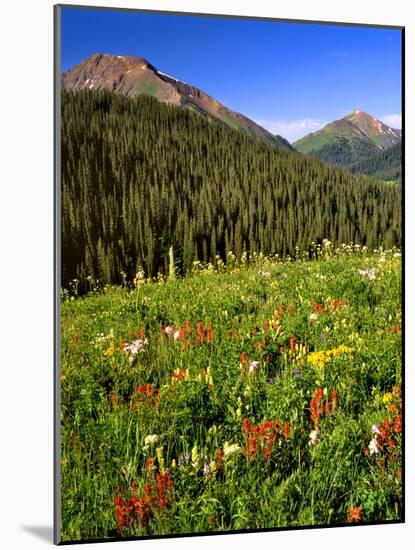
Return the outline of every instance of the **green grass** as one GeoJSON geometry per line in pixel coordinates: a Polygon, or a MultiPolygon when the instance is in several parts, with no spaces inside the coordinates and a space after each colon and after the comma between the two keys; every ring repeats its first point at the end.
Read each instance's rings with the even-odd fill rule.
{"type": "Polygon", "coordinates": [[[351,143],[356,140],[360,141],[362,139],[355,134],[357,133],[347,126],[343,126],[334,128],[323,129],[302,138],[293,144],[296,150],[304,154],[307,154],[318,151],[323,147],[330,144],[339,139],[343,138],[351,142],[351,143]]]}
{"type": "Polygon", "coordinates": [[[115,536],[164,534],[348,523],[351,507],[358,509],[362,521],[395,520],[401,517],[399,390],[401,383],[401,257],[395,252],[368,254],[360,249],[343,248],[314,261],[284,262],[257,257],[251,265],[231,259],[226,267],[222,263],[215,269],[198,265],[185,279],[137,280],[136,288],[107,287],[81,298],[66,296],[62,303],[62,540],[74,540],[115,536]],[[124,347],[137,339],[148,341],[134,357],[124,347]],[[385,419],[392,423],[381,436],[371,431],[374,424],[382,428],[385,419]],[[161,330],[170,325],[182,331],[177,339],[161,330]],[[377,439],[378,454],[367,452],[372,437],[377,439]],[[127,500],[140,505],[133,514],[126,513],[127,500]],[[135,389],[151,383],[148,397],[135,389]],[[317,442],[310,444],[310,433],[318,426],[317,442]],[[280,427],[266,428],[265,421],[280,421],[280,427]],[[313,418],[311,399],[321,411],[313,418]],[[245,418],[258,428],[243,429],[245,418]],[[119,522],[124,510],[126,526],[117,525],[117,510],[119,522]],[[324,357],[324,367],[316,365],[315,357],[324,357]],[[148,435],[157,435],[157,441],[144,443],[148,435]],[[150,494],[144,507],[145,483],[150,494]],[[234,452],[222,457],[231,444],[234,452]],[[162,488],[163,479],[174,487],[162,488]],[[357,270],[376,269],[363,275],[357,270]]]}

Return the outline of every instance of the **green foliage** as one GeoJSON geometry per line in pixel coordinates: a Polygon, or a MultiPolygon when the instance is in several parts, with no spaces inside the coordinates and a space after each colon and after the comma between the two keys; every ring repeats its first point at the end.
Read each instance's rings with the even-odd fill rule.
{"type": "Polygon", "coordinates": [[[400,180],[402,171],[401,144],[397,144],[385,150],[380,150],[369,141],[350,140],[345,139],[337,139],[333,142],[325,145],[317,151],[309,153],[314,157],[326,162],[334,166],[341,166],[347,168],[353,173],[359,173],[368,175],[382,180],[393,181],[400,180]]]}
{"type": "Polygon", "coordinates": [[[62,537],[64,541],[130,535],[170,534],[347,523],[353,506],[358,509],[362,521],[397,520],[402,518],[401,445],[399,429],[389,448],[386,437],[375,435],[373,426],[383,427],[386,419],[397,426],[402,368],[401,311],[401,259],[397,250],[370,254],[358,246],[334,249],[326,242],[316,261],[279,261],[259,255],[249,263],[231,257],[227,265],[218,261],[217,269],[197,264],[187,276],[149,281],[138,275],[135,288],[96,287],[92,280],[86,297],[63,295],[61,363],[62,440],[61,459],[62,483],[62,537]],[[174,487],[165,508],[155,508],[148,518],[117,531],[116,495],[127,495],[136,481],[140,497],[146,484],[155,484],[155,477],[168,470],[174,487]],[[258,438],[256,449],[243,430],[245,417],[257,431],[269,421],[289,425],[289,435],[276,441],[258,438]],[[311,401],[319,390],[329,408],[320,413],[316,443],[310,444],[315,424],[311,415],[311,401]],[[316,352],[328,354],[333,349],[340,350],[320,368],[310,360],[316,352]],[[367,448],[376,436],[380,451],[371,455],[367,448]],[[263,444],[270,444],[270,458],[265,457],[263,444]]]}
{"type": "MultiPolygon", "coordinates": [[[[379,153],[379,149],[370,139],[351,137],[337,137],[334,141],[330,141],[317,150],[309,152],[312,156],[335,166],[342,166],[348,168],[355,163],[363,166],[379,153]]],[[[363,171],[361,173],[367,173],[363,171]]]]}
{"type": "Polygon", "coordinates": [[[88,290],[87,276],[102,282],[122,284],[124,280],[132,281],[137,271],[143,269],[147,276],[169,273],[169,250],[172,245],[177,274],[189,271],[195,260],[217,264],[218,258],[225,260],[231,250],[240,258],[245,253],[250,257],[257,253],[295,257],[302,251],[308,251],[311,243],[328,238],[335,244],[358,242],[369,247],[399,245],[401,237],[401,187],[382,184],[362,176],[356,176],[296,153],[284,151],[240,131],[224,128],[186,109],[166,105],[149,96],[127,98],[103,90],[74,93],[62,92],[62,283],[65,288],[76,277],[80,294],[88,290]]]}
{"type": "Polygon", "coordinates": [[[354,173],[362,173],[387,181],[400,181],[402,176],[402,144],[397,144],[383,151],[378,151],[375,155],[362,161],[356,162],[347,167],[354,173]]]}

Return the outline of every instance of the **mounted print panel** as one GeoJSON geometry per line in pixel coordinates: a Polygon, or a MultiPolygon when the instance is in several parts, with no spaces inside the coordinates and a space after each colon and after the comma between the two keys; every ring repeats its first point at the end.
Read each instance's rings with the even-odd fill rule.
{"type": "Polygon", "coordinates": [[[67,543],[395,522],[404,521],[402,434],[403,339],[402,334],[403,100],[403,28],[142,11],[68,6],[55,6],[56,232],[55,543],[67,543]]]}

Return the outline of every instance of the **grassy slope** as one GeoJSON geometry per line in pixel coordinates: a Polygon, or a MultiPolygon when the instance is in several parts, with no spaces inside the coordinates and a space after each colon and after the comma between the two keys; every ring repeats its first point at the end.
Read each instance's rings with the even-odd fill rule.
{"type": "Polygon", "coordinates": [[[330,145],[335,139],[344,138],[351,140],[357,139],[356,133],[348,126],[343,126],[341,127],[336,127],[324,128],[314,133],[308,135],[293,143],[296,150],[304,154],[306,154],[317,151],[326,145],[330,145]]]}
{"type": "Polygon", "coordinates": [[[372,437],[371,426],[389,416],[383,395],[401,382],[401,338],[393,327],[400,324],[400,259],[391,255],[345,255],[304,263],[259,262],[251,267],[242,266],[219,273],[207,269],[178,280],[142,283],[137,289],[108,288],[104,293],[62,303],[62,527],[64,540],[115,535],[116,526],[113,503],[117,483],[124,494],[135,480],[141,493],[144,482],[153,479],[145,467],[146,457],[153,457],[155,472],[170,468],[174,483],[174,497],[164,513],[156,512],[145,527],[131,526],[123,534],[175,533],[347,522],[349,506],[360,506],[363,520],[397,519],[400,515],[399,461],[391,461],[383,472],[374,459],[383,455],[367,456],[364,451],[372,437]],[[274,448],[271,460],[249,461],[243,453],[232,454],[221,469],[204,477],[202,463],[214,460],[225,442],[246,445],[241,423],[245,416],[255,424],[278,419],[290,424],[290,438],[274,448]],[[318,387],[339,393],[336,411],[321,418],[317,445],[308,445],[313,424],[310,419],[309,401],[318,387]],[[132,342],[142,328],[149,344],[131,365],[119,341],[132,342]],[[309,362],[311,351],[335,349],[344,344],[351,348],[320,368],[309,362]],[[160,390],[157,407],[133,396],[136,385],[149,383],[160,390]],[[188,321],[190,327],[181,341],[161,333],[162,323],[178,327],[188,321]],[[210,344],[197,338],[197,323],[213,324],[213,337],[210,344]],[[175,468],[173,461],[195,448],[194,461],[175,468]],[[296,357],[290,351],[290,334],[307,347],[296,357]],[[253,375],[245,364],[241,369],[241,353],[260,364],[253,375]],[[144,440],[150,433],[159,435],[158,443],[143,451],[144,440]],[[356,270],[376,267],[376,279],[370,280],[356,270]],[[327,311],[310,318],[313,303],[321,303],[327,311]],[[328,297],[349,301],[333,309],[328,297]],[[174,383],[171,375],[179,368],[184,378],[174,383]],[[266,319],[278,324],[265,334],[266,319]],[[266,338],[266,347],[254,346],[266,338]]]}

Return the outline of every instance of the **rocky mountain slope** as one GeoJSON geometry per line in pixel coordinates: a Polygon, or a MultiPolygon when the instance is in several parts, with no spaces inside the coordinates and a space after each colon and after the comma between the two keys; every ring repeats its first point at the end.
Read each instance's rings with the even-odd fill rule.
{"type": "Polygon", "coordinates": [[[275,136],[245,116],[226,107],[214,98],[201,90],[162,72],[142,57],[95,54],[85,60],[62,75],[62,85],[64,89],[74,91],[103,88],[127,96],[148,95],[153,96],[162,102],[178,106],[184,106],[223,125],[240,130],[276,145],[281,149],[292,150],[290,143],[280,136],[275,136]]]}

